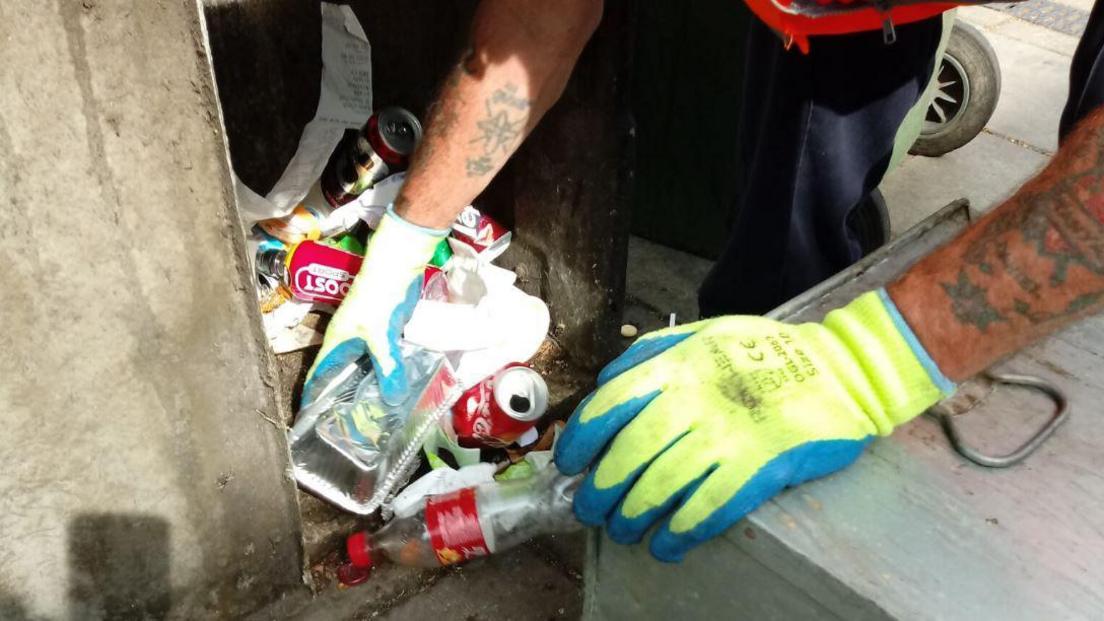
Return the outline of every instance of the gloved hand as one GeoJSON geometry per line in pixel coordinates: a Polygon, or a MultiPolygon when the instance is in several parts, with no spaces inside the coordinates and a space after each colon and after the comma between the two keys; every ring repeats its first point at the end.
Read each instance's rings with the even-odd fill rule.
{"type": "Polygon", "coordinates": [[[421,292],[425,268],[436,247],[447,234],[448,230],[433,230],[405,221],[389,207],[368,244],[362,266],[347,294],[331,320],[321,348],[310,371],[303,391],[304,401],[308,401],[342,369],[368,351],[378,379],[382,398],[388,403],[398,404],[405,400],[409,388],[398,343],[405,325],[410,318],[421,292]]]}
{"type": "Polygon", "coordinates": [[[650,553],[661,561],[678,562],[689,549],[717,535],[783,489],[836,471],[852,463],[875,435],[886,435],[951,392],[954,388],[927,355],[883,289],[863,295],[841,309],[829,313],[822,324],[789,325],[757,316],[726,316],[646,334],[599,374],[597,390],[579,405],[555,446],[555,463],[564,474],[578,474],[600,456],[574,496],[574,513],[587,525],[605,525],[610,538],[619,543],[637,543],[651,526],[663,520],[650,542],[650,553]]]}

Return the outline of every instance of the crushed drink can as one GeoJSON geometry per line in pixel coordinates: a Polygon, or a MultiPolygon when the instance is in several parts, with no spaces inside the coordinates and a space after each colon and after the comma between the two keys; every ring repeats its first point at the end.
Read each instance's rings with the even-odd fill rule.
{"type": "Polygon", "coordinates": [[[295,298],[306,301],[319,302],[337,305],[344,299],[363,261],[362,256],[325,244],[312,241],[305,241],[298,244],[289,251],[286,257],[285,284],[295,298]]]}
{"type": "Polygon", "coordinates": [[[407,110],[390,106],[375,113],[353,139],[343,141],[331,158],[323,172],[320,183],[322,193],[328,203],[335,208],[348,203],[383,179],[408,167],[410,158],[422,136],[422,127],[416,116],[407,110]]]}
{"type": "Polygon", "coordinates": [[[534,427],[547,410],[548,402],[548,388],[542,377],[532,369],[522,364],[514,364],[506,367],[465,392],[452,409],[453,423],[460,445],[467,447],[505,447],[514,443],[525,433],[534,427]]]}
{"type": "Polygon", "coordinates": [[[472,246],[477,252],[482,253],[492,248],[504,250],[509,243],[512,235],[508,229],[473,206],[466,206],[452,226],[452,237],[472,246]]]}

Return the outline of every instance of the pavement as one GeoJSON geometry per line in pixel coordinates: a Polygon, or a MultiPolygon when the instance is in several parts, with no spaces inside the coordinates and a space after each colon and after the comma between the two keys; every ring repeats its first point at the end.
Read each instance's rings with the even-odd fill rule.
{"type": "MultiPolygon", "coordinates": [[[[901,233],[956,198],[967,197],[978,212],[994,207],[1040,169],[1057,148],[1057,125],[1068,86],[1068,67],[1078,39],[1073,33],[1092,7],[1083,0],[1035,0],[1003,9],[972,7],[960,9],[959,18],[979,28],[988,38],[1000,61],[1003,78],[1002,95],[993,117],[984,132],[963,148],[938,158],[910,156],[883,181],[882,188],[890,210],[894,236],[901,233]]],[[[327,588],[314,601],[284,601],[255,616],[259,619],[421,619],[444,618],[462,620],[579,618],[582,608],[583,537],[578,535],[545,538],[498,556],[471,563],[459,569],[424,572],[398,568],[380,569],[367,585],[348,589],[327,588]]],[[[626,320],[644,331],[667,325],[673,312],[679,324],[697,319],[696,290],[711,262],[634,237],[630,242],[626,320]]]]}

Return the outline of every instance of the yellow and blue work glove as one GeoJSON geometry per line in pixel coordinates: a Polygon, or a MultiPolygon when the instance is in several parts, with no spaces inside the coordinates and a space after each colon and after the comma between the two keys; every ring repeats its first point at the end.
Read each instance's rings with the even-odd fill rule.
{"type": "Polygon", "coordinates": [[[887,434],[952,392],[955,386],[938,370],[883,289],[865,294],[827,316],[823,322],[791,325],[755,316],[725,316],[645,334],[600,373],[597,388],[576,410],[555,446],[555,463],[564,474],[577,474],[594,464],[574,498],[575,515],[586,525],[605,525],[609,538],[620,543],[638,543],[653,525],[660,524],[650,542],[650,551],[659,561],[678,562],[688,550],[719,534],[785,488],[840,470],[854,461],[873,437],[887,434]]]}
{"type": "Polygon", "coordinates": [[[419,226],[402,219],[390,206],[368,243],[363,263],[348,293],[335,313],[327,329],[322,346],[308,375],[303,392],[303,403],[308,402],[343,368],[368,352],[379,382],[381,397],[388,403],[397,405],[405,400],[410,389],[399,346],[403,330],[410,318],[422,290],[425,267],[441,240],[448,234],[448,230],[435,230],[419,226]]]}

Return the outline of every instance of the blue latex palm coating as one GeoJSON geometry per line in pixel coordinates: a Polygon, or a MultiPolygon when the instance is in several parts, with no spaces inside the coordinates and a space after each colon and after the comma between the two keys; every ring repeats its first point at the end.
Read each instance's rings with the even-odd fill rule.
{"type": "Polygon", "coordinates": [[[654,338],[638,340],[619,356],[603,368],[598,377],[597,383],[599,387],[606,383],[618,375],[660,354],[694,334],[691,332],[682,333],[654,338]]]}
{"type": "MultiPolygon", "coordinates": [[[[554,460],[558,470],[567,475],[574,475],[583,471],[605,447],[611,439],[661,392],[657,390],[642,396],[630,399],[591,419],[584,423],[580,421],[580,413],[593,397],[593,393],[581,402],[564,428],[555,445],[554,460]]],[[[578,496],[576,496],[576,506],[578,506],[578,496]]]]}
{"type": "MultiPolygon", "coordinates": [[[[689,498],[716,469],[718,464],[712,464],[692,482],[673,494],[656,507],[634,518],[627,517],[621,512],[624,498],[639,477],[662,450],[611,488],[598,489],[594,482],[595,471],[591,471],[576,492],[574,503],[575,514],[582,523],[590,525],[606,524],[609,537],[617,543],[637,543],[657,521],[667,518],[651,539],[650,552],[659,561],[678,562],[692,548],[718,535],[785,488],[841,470],[855,461],[872,438],[860,440],[822,440],[805,443],[778,455],[761,467],[733,497],[690,531],[676,534],[669,530],[670,517],[684,499],[689,498]]],[[[587,423],[580,422],[580,413],[595,395],[588,396],[577,408],[557,442],[554,453],[556,466],[567,475],[581,473],[606,448],[610,441],[661,392],[657,390],[631,399],[590,417],[587,423]]],[[[599,387],[628,370],[656,356],[689,337],[693,333],[682,333],[639,341],[603,369],[598,378],[599,387]]],[[[677,443],[681,436],[665,447],[664,451],[677,443]]]]}
{"type": "Polygon", "coordinates": [[[386,331],[386,347],[391,358],[395,363],[391,372],[385,375],[380,370],[376,355],[370,351],[373,367],[375,369],[382,399],[389,405],[399,405],[408,398],[409,386],[405,366],[399,344],[404,328],[412,316],[422,289],[423,276],[419,274],[411,282],[402,301],[392,310],[386,331]]]}
{"type": "MultiPolygon", "coordinates": [[[[686,434],[684,433],[673,440],[644,463],[630,473],[621,481],[609,488],[599,489],[595,482],[596,468],[590,471],[575,493],[573,507],[577,519],[584,524],[592,526],[597,526],[606,522],[615,506],[619,504],[640,476],[644,472],[654,459],[676,443],[686,434]]],[[[602,461],[598,459],[596,463],[602,461]]]]}
{"type": "Polygon", "coordinates": [[[315,400],[339,372],[360,358],[367,350],[367,343],[361,338],[352,338],[342,342],[335,347],[318,363],[314,373],[307,380],[303,389],[300,401],[300,407],[304,408],[315,400]]]}
{"type": "Polygon", "coordinates": [[[650,528],[661,519],[672,511],[683,500],[693,494],[717,467],[713,466],[707,469],[704,473],[675,493],[658,506],[645,512],[634,518],[628,518],[622,513],[623,497],[618,505],[617,509],[609,518],[606,525],[607,533],[611,540],[617,543],[626,545],[639,543],[650,528]]]}
{"type": "MultiPolygon", "coordinates": [[[[653,557],[664,562],[679,562],[690,549],[720,534],[787,487],[795,486],[809,480],[825,476],[845,468],[856,460],[873,438],[869,437],[862,440],[822,440],[805,443],[778,455],[763,466],[733,497],[694,528],[682,533],[671,533],[669,517],[652,536],[649,549],[653,557]]],[[[642,532],[648,528],[615,512],[610,521],[609,530],[623,532],[642,532]],[[613,524],[622,519],[626,524],[613,524]]],[[[641,515],[635,520],[654,519],[660,516],[658,511],[641,515]]],[[[693,495],[691,490],[681,495],[693,495]]]]}

